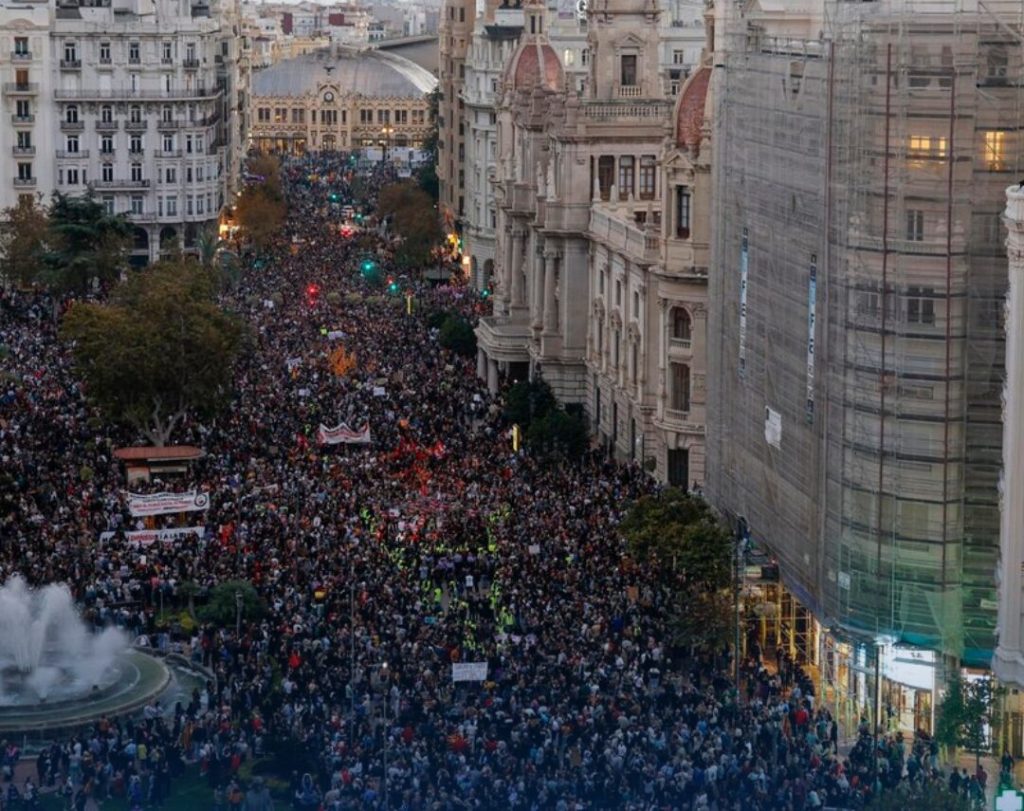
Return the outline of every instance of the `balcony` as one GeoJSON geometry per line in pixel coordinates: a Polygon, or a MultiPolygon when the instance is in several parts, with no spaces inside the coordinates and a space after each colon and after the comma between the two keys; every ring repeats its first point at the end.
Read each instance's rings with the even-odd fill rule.
{"type": "Polygon", "coordinates": [[[642,94],[641,87],[638,85],[621,85],[617,87],[617,96],[620,98],[639,98],[642,94]]]}
{"type": "Polygon", "coordinates": [[[15,50],[11,52],[10,57],[12,62],[20,63],[29,62],[32,60],[32,54],[28,51],[15,50]]]}
{"type": "Polygon", "coordinates": [[[129,148],[129,155],[135,157],[142,157],[144,154],[144,148],[129,148]]]}
{"type": "Polygon", "coordinates": [[[21,115],[15,114],[11,116],[12,125],[30,125],[34,123],[35,119],[35,115],[21,115]]]}
{"type": "Polygon", "coordinates": [[[107,180],[93,181],[90,185],[97,189],[103,190],[138,189],[148,188],[151,181],[142,179],[138,180],[119,179],[117,180],[107,180]]]}
{"type": "Polygon", "coordinates": [[[660,241],[656,231],[649,233],[633,224],[617,217],[614,213],[594,207],[591,216],[589,230],[593,237],[602,241],[611,249],[639,262],[654,263],[658,260],[660,241]]]}
{"type": "Polygon", "coordinates": [[[187,70],[194,70],[200,68],[200,63],[198,59],[194,58],[187,58],[182,61],[183,67],[187,70]]]}
{"type": "Polygon", "coordinates": [[[60,130],[67,132],[77,132],[84,131],[85,126],[84,121],[74,121],[62,120],[60,123],[60,130]]]}
{"type": "Polygon", "coordinates": [[[620,103],[615,101],[605,102],[587,102],[581,107],[582,117],[588,121],[596,123],[615,123],[629,121],[634,121],[657,126],[662,121],[667,120],[670,110],[668,102],[657,100],[647,100],[642,103],[620,103]]]}
{"type": "Polygon", "coordinates": [[[36,151],[35,146],[12,146],[12,153],[14,157],[31,157],[35,155],[36,151]]]}
{"type": "Polygon", "coordinates": [[[108,58],[100,58],[97,63],[97,67],[101,69],[113,69],[113,63],[111,58],[107,57],[108,58]]]}
{"type": "Polygon", "coordinates": [[[187,122],[176,120],[160,120],[157,124],[157,130],[176,130],[185,128],[187,126],[187,122]]]}
{"type": "Polygon", "coordinates": [[[154,153],[156,158],[179,158],[183,155],[181,150],[158,150],[154,153]]]}
{"type": "Polygon", "coordinates": [[[89,158],[89,150],[87,149],[75,151],[61,150],[56,150],[56,157],[59,159],[68,159],[89,158]]]}
{"type": "Polygon", "coordinates": [[[130,132],[146,131],[148,124],[148,120],[141,120],[139,121],[130,121],[126,122],[125,129],[130,132]]]}
{"type": "Polygon", "coordinates": [[[669,337],[669,346],[670,350],[678,350],[686,352],[690,351],[692,343],[691,338],[669,337]]]}
{"type": "Polygon", "coordinates": [[[16,188],[26,188],[35,187],[37,183],[37,178],[33,177],[28,178],[20,177],[13,177],[13,186],[16,188]]]}
{"type": "Polygon", "coordinates": [[[3,84],[4,94],[17,96],[34,95],[38,94],[39,83],[29,82],[8,82],[3,84]]]}
{"type": "Polygon", "coordinates": [[[148,101],[214,99],[220,95],[221,91],[215,87],[208,88],[204,86],[163,90],[155,88],[89,89],[71,89],[63,88],[54,90],[54,98],[59,101],[133,101],[137,102],[148,101]]]}
{"type": "Polygon", "coordinates": [[[174,62],[173,58],[169,57],[161,57],[161,66],[166,67],[173,67],[174,62]]]}
{"type": "Polygon", "coordinates": [[[109,121],[97,121],[95,129],[99,132],[112,132],[118,130],[119,126],[119,122],[114,120],[109,121]]]}
{"type": "Polygon", "coordinates": [[[82,61],[79,59],[60,59],[60,70],[74,71],[81,70],[82,66],[82,61]]]}

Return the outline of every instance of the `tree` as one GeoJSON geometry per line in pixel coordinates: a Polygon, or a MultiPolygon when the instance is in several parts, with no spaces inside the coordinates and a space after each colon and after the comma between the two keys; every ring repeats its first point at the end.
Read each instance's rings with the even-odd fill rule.
{"type": "Polygon", "coordinates": [[[550,455],[563,456],[569,459],[579,459],[587,449],[589,441],[586,425],[581,417],[569,413],[563,408],[557,407],[547,411],[543,416],[530,422],[526,432],[527,445],[535,451],[550,455]]]}
{"type": "Polygon", "coordinates": [[[251,582],[242,580],[229,580],[218,584],[211,589],[208,602],[198,610],[198,616],[201,621],[226,627],[234,625],[238,618],[238,595],[241,595],[241,619],[246,620],[258,619],[265,614],[265,605],[251,582]]]}
{"type": "Polygon", "coordinates": [[[220,308],[214,299],[214,277],[191,260],[159,264],[132,276],[115,291],[109,304],[77,303],[64,318],[63,335],[73,342],[73,354],[78,371],[85,380],[87,396],[109,419],[136,427],[156,446],[163,446],[186,415],[209,416],[228,400],[231,367],[240,349],[243,335],[240,321],[220,308]]]}
{"type": "Polygon", "coordinates": [[[122,215],[108,214],[104,206],[90,194],[83,197],[71,197],[56,193],[49,211],[49,248],[44,257],[44,269],[40,279],[60,293],[84,294],[95,282],[108,282],[116,279],[126,267],[133,225],[122,215]]]}
{"type": "Polygon", "coordinates": [[[956,672],[948,684],[946,692],[939,706],[935,737],[936,741],[949,752],[960,747],[974,754],[980,764],[980,754],[988,749],[988,732],[992,727],[995,720],[997,689],[990,678],[985,678],[967,682],[956,672]]]}
{"type": "Polygon", "coordinates": [[[540,378],[528,381],[520,381],[511,386],[506,396],[505,417],[511,422],[523,426],[527,426],[536,419],[542,418],[550,411],[557,407],[557,402],[548,384],[540,378]]]}
{"type": "Polygon", "coordinates": [[[639,561],[648,565],[671,603],[670,612],[674,618],[673,631],[678,641],[705,650],[713,650],[727,635],[730,621],[729,588],[732,583],[733,538],[703,500],[674,488],[669,488],[658,494],[645,496],[636,501],[620,524],[620,530],[627,541],[632,555],[639,561]]]}
{"type": "Polygon", "coordinates": [[[402,240],[396,253],[396,262],[405,267],[420,266],[428,262],[432,251],[441,239],[441,230],[433,202],[428,195],[413,182],[403,181],[383,187],[380,193],[377,208],[379,217],[390,217],[395,230],[402,240]]]}
{"type": "Polygon", "coordinates": [[[901,782],[895,790],[886,790],[875,795],[865,807],[865,811],[909,811],[913,809],[928,809],[928,811],[974,811],[977,807],[971,797],[951,792],[945,783],[938,781],[915,786],[906,782],[901,782]]]}
{"type": "Polygon", "coordinates": [[[284,223],[287,211],[285,202],[279,191],[271,184],[265,182],[250,185],[245,187],[238,199],[235,212],[240,228],[247,238],[259,249],[267,247],[279,231],[284,223]]]}
{"type": "Polygon", "coordinates": [[[476,356],[476,337],[472,325],[467,321],[459,316],[449,315],[442,324],[439,333],[439,342],[443,348],[468,357],[476,356]]]}
{"type": "Polygon", "coordinates": [[[35,281],[43,267],[43,260],[46,254],[49,234],[49,219],[46,211],[38,202],[36,198],[26,197],[20,199],[17,205],[9,207],[2,212],[0,230],[0,268],[4,269],[3,274],[9,281],[22,285],[27,285],[35,281]]]}

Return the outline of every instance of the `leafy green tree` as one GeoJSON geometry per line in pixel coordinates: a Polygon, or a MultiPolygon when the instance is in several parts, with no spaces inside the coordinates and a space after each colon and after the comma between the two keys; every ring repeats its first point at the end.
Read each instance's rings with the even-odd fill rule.
{"type": "Polygon", "coordinates": [[[935,737],[937,742],[949,752],[961,747],[974,755],[980,764],[980,755],[988,749],[988,739],[986,730],[990,730],[994,723],[998,691],[991,679],[985,678],[967,682],[957,672],[949,682],[946,692],[939,706],[935,737]]]}
{"type": "Polygon", "coordinates": [[[234,626],[238,617],[238,595],[241,595],[241,619],[246,620],[260,619],[265,613],[266,607],[252,583],[244,580],[229,580],[218,584],[211,589],[207,603],[198,609],[198,618],[203,622],[226,627],[234,626]]]}
{"type": "Polygon", "coordinates": [[[534,419],[530,422],[526,432],[527,446],[534,450],[545,454],[561,456],[571,459],[577,459],[584,454],[589,444],[589,438],[585,422],[581,417],[568,413],[564,408],[552,408],[538,419],[534,419]]]}
{"type": "Polygon", "coordinates": [[[132,231],[131,223],[122,215],[108,215],[103,205],[90,194],[82,197],[71,197],[56,193],[49,211],[48,250],[44,257],[44,267],[40,280],[59,293],[81,294],[87,292],[94,282],[108,282],[117,278],[126,267],[132,231]]]}
{"type": "Polygon", "coordinates": [[[733,574],[733,540],[731,534],[703,500],[675,488],[669,488],[658,494],[645,496],[636,501],[620,524],[620,530],[627,541],[632,555],[639,561],[649,565],[671,604],[671,612],[675,620],[673,632],[679,642],[709,651],[727,637],[730,624],[730,590],[733,574]]]}
{"type": "Polygon", "coordinates": [[[395,255],[396,260],[401,266],[411,268],[426,264],[430,259],[431,253],[441,239],[442,233],[434,205],[428,194],[411,181],[402,181],[383,187],[378,198],[377,212],[380,217],[390,217],[395,231],[402,238],[395,255]]]}
{"type": "Polygon", "coordinates": [[[904,781],[894,789],[880,792],[865,806],[865,811],[912,811],[916,809],[927,809],[927,811],[975,811],[976,807],[972,799],[962,794],[951,792],[943,782],[931,782],[920,785],[912,785],[904,781]]]}
{"type": "Polygon", "coordinates": [[[535,420],[542,418],[549,412],[557,407],[557,402],[548,384],[540,379],[525,381],[520,381],[511,386],[507,392],[505,406],[505,417],[511,422],[525,427],[535,420]]]}
{"type": "Polygon", "coordinates": [[[442,323],[439,334],[439,340],[442,347],[458,354],[471,357],[476,355],[476,337],[472,325],[462,317],[451,315],[442,323]]]}
{"type": "Polygon", "coordinates": [[[161,263],[132,276],[115,290],[108,304],[78,303],[66,315],[62,334],[73,343],[73,354],[79,374],[84,378],[88,397],[108,419],[132,425],[157,446],[163,446],[186,416],[207,417],[228,401],[231,367],[241,347],[243,334],[240,321],[220,308],[214,299],[215,283],[212,275],[192,261],[161,263]]]}
{"type": "Polygon", "coordinates": [[[287,211],[285,202],[280,190],[270,183],[263,182],[245,186],[236,204],[235,215],[242,233],[260,250],[266,248],[278,234],[285,221],[287,211]]]}
{"type": "Polygon", "coordinates": [[[46,254],[49,236],[49,220],[47,212],[37,199],[27,197],[20,200],[18,204],[5,209],[0,215],[0,268],[5,279],[20,285],[28,285],[35,281],[43,267],[43,260],[46,254]]]}

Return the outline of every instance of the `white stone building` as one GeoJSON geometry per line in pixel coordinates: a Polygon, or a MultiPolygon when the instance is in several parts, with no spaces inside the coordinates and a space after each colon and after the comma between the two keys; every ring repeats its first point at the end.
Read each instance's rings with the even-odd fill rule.
{"type": "Polygon", "coordinates": [[[187,249],[193,247],[201,230],[216,223],[227,195],[236,182],[246,126],[247,84],[246,56],[236,4],[231,0],[211,5],[195,0],[117,0],[92,4],[7,6],[0,21],[6,59],[2,109],[11,124],[0,137],[11,140],[12,171],[0,187],[0,202],[10,204],[21,194],[94,194],[111,212],[127,213],[136,226],[132,260],[143,263],[159,257],[162,244],[174,243],[187,249]]]}
{"type": "Polygon", "coordinates": [[[562,402],[578,406],[588,417],[592,428],[619,458],[642,460],[659,478],[683,485],[703,480],[704,350],[710,180],[710,131],[705,123],[709,69],[697,71],[675,101],[668,97],[659,59],[660,25],[658,8],[641,0],[611,0],[588,16],[587,44],[589,73],[582,97],[567,83],[559,54],[545,33],[544,9],[540,4],[526,5],[524,34],[505,72],[498,120],[496,180],[497,222],[494,313],[479,324],[478,372],[496,389],[500,381],[542,376],[562,402]]]}

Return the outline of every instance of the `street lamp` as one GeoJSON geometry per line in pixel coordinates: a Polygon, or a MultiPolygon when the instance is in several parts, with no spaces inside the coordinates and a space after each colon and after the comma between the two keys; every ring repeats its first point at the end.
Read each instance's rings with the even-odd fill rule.
{"type": "Polygon", "coordinates": [[[382,163],[387,160],[387,152],[390,136],[395,132],[394,127],[384,126],[381,131],[384,140],[382,156],[382,163]]]}

